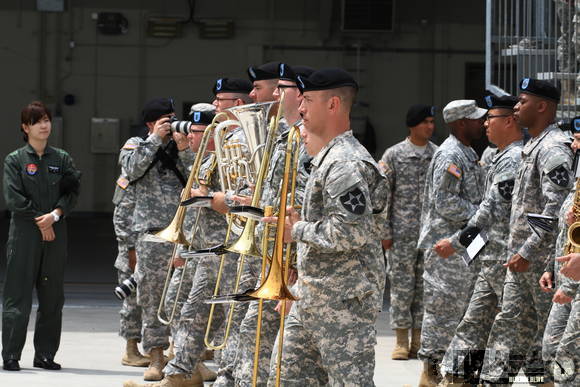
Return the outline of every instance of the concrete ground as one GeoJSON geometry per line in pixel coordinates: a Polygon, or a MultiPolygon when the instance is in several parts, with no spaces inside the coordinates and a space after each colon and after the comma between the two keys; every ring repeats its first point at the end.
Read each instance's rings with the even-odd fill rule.
{"type": "MultiPolygon", "coordinates": [[[[48,371],[31,367],[34,353],[32,339],[35,314],[31,316],[27,340],[20,363],[22,372],[8,372],[0,369],[0,387],[98,387],[121,386],[126,379],[141,380],[143,369],[123,366],[119,362],[125,343],[117,334],[119,303],[112,293],[112,288],[107,285],[70,285],[66,286],[67,299],[64,310],[61,346],[55,360],[63,365],[63,369],[59,371],[48,371]]],[[[378,387],[397,386],[417,386],[421,366],[419,361],[390,361],[390,353],[393,347],[393,335],[388,326],[387,313],[383,312],[379,318],[378,329],[378,343],[376,347],[376,361],[375,382],[378,387]]]]}

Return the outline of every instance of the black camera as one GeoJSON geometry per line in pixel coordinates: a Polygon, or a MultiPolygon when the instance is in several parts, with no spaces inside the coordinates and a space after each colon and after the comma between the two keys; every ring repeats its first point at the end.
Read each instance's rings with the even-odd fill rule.
{"type": "Polygon", "coordinates": [[[114,289],[114,293],[118,299],[122,301],[123,300],[128,297],[136,290],[137,284],[132,275],[131,277],[130,277],[126,279],[114,289]]]}
{"type": "Polygon", "coordinates": [[[176,116],[171,116],[169,120],[171,127],[172,132],[177,132],[186,135],[190,132],[190,128],[194,123],[190,121],[182,121],[175,117],[176,116]]]}

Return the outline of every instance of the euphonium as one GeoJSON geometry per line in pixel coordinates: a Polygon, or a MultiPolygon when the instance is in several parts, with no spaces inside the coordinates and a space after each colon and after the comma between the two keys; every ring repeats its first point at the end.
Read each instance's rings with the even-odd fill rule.
{"type": "Polygon", "coordinates": [[[569,226],[567,233],[567,242],[564,251],[565,255],[573,253],[580,253],[580,178],[576,180],[575,190],[576,189],[572,205],[572,209],[576,220],[573,224],[569,226]]]}
{"type": "MultiPolygon", "coordinates": [[[[156,234],[156,236],[174,244],[174,248],[168,264],[167,273],[161,298],[157,313],[157,317],[160,322],[166,325],[170,324],[174,318],[182,286],[186,273],[185,266],[182,272],[170,316],[166,319],[161,315],[165,305],[165,298],[167,293],[173,270],[173,258],[177,251],[178,244],[189,246],[189,243],[183,233],[182,228],[185,217],[186,206],[184,204],[190,196],[194,180],[198,186],[201,184],[199,175],[212,131],[217,125],[219,118],[225,116],[218,114],[214,118],[211,124],[206,127],[187,182],[186,186],[181,194],[180,203],[173,220],[169,226],[165,229],[156,234]]],[[[203,178],[205,185],[209,184],[214,168],[209,168],[203,178]]],[[[201,208],[199,208],[194,225],[191,231],[191,236],[193,237],[197,228],[201,208]]]]}
{"type": "MultiPolygon", "coordinates": [[[[238,214],[246,218],[242,233],[237,241],[230,245],[226,244],[226,250],[240,255],[233,294],[219,297],[219,291],[225,256],[222,256],[213,297],[206,302],[212,303],[205,336],[205,343],[208,348],[216,350],[224,347],[229,336],[235,306],[232,302],[239,296],[238,291],[240,279],[243,272],[244,262],[246,255],[261,256],[255,242],[255,228],[258,220],[264,213],[258,209],[261,196],[263,182],[266,176],[282,109],[282,99],[281,99],[276,117],[272,119],[268,128],[267,134],[261,137],[266,139],[265,144],[260,144],[257,133],[262,133],[258,128],[254,128],[253,133],[247,129],[248,124],[241,124],[248,143],[251,150],[250,164],[256,165],[259,160],[259,168],[253,181],[254,187],[251,206],[240,206],[238,214]],[[218,345],[210,343],[210,336],[215,304],[225,302],[232,303],[227,318],[223,342],[218,345]],[[261,214],[256,218],[250,217],[256,210],[261,214]]],[[[270,108],[275,102],[264,104],[256,104],[237,107],[232,112],[240,117],[240,111],[251,111],[256,108],[263,110],[262,106],[270,108]]],[[[253,119],[253,115],[249,115],[252,125],[265,125],[265,121],[253,119]]],[[[230,229],[237,215],[230,214],[228,224],[230,229]]],[[[219,167],[220,178],[228,171],[219,167]]],[[[220,140],[224,137],[216,133],[220,140]]],[[[226,239],[229,239],[230,232],[228,231],[226,239]]],[[[235,207],[230,212],[235,213],[235,207]]],[[[217,127],[216,131],[222,128],[217,127]]],[[[220,161],[218,156],[218,166],[220,161]]]]}

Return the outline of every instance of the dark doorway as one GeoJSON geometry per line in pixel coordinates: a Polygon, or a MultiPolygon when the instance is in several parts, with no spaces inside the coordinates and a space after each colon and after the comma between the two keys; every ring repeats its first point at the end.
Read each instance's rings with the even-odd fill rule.
{"type": "MultiPolygon", "coordinates": [[[[485,63],[465,63],[465,92],[464,94],[466,99],[473,99],[477,101],[478,106],[485,107],[484,98],[488,93],[485,89],[485,63]]],[[[489,142],[485,134],[481,138],[471,145],[480,157],[484,150],[489,144],[489,142]]]]}

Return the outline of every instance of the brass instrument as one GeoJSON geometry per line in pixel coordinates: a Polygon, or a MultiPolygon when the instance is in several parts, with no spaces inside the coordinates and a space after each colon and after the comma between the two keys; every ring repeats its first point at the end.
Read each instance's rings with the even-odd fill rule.
{"type": "MultiPolygon", "coordinates": [[[[262,217],[263,213],[258,207],[261,197],[263,181],[265,179],[280,119],[282,102],[281,98],[276,116],[272,118],[270,125],[266,127],[264,118],[268,117],[262,113],[268,112],[275,102],[247,105],[228,109],[237,116],[246,136],[247,144],[251,151],[251,157],[248,164],[240,164],[245,166],[249,164],[258,173],[249,181],[255,184],[250,208],[243,206],[238,207],[241,211],[237,212],[235,207],[231,209],[232,214],[228,214],[228,230],[225,243],[227,251],[240,254],[233,294],[219,297],[219,292],[225,256],[222,256],[215,285],[213,297],[206,302],[211,303],[210,311],[204,340],[207,347],[214,350],[220,349],[224,347],[228,339],[234,312],[236,298],[243,295],[237,294],[246,256],[261,256],[255,242],[255,229],[258,219],[262,217]],[[218,345],[211,343],[210,335],[216,303],[231,303],[227,318],[223,342],[218,345]],[[238,216],[246,218],[242,233],[237,241],[232,244],[228,245],[231,228],[238,216]],[[249,209],[252,213],[259,212],[258,216],[252,219],[252,214],[245,211],[249,209]],[[263,134],[262,128],[268,127],[267,133],[263,134]],[[261,139],[265,139],[265,143],[260,143],[261,139]],[[256,119],[257,114],[262,116],[256,119]],[[253,112],[246,115],[245,112],[253,112]],[[257,108],[259,113],[255,113],[257,108]],[[259,168],[255,169],[258,164],[259,168]]],[[[224,167],[218,154],[218,162],[220,176],[223,180],[230,169],[224,167]]],[[[219,132],[215,134],[220,141],[224,135],[219,132]]],[[[216,132],[222,128],[217,127],[216,132]]]]}
{"type": "MultiPolygon", "coordinates": [[[[158,320],[165,325],[169,325],[174,320],[179,297],[186,272],[185,267],[182,272],[180,280],[170,316],[166,319],[161,315],[165,305],[165,299],[173,273],[173,257],[175,256],[179,244],[187,246],[190,245],[182,230],[186,211],[186,203],[190,197],[190,193],[194,182],[200,185],[200,180],[199,175],[210,136],[217,125],[218,120],[226,114],[218,114],[214,118],[211,124],[207,126],[205,130],[189,176],[180,198],[180,204],[172,221],[168,227],[155,234],[157,237],[174,244],[174,248],[168,263],[167,273],[161,298],[158,308],[157,315],[158,320]]],[[[197,211],[195,223],[191,231],[191,235],[194,235],[198,225],[201,207],[197,211]]],[[[204,179],[207,185],[215,168],[209,168],[204,179]]]]}
{"type": "Polygon", "coordinates": [[[564,254],[567,255],[573,253],[580,253],[580,178],[576,179],[575,192],[572,207],[573,212],[576,220],[573,224],[569,226],[567,233],[567,242],[564,249],[564,254]]]}
{"type": "MultiPolygon", "coordinates": [[[[259,352],[260,348],[263,304],[263,300],[278,300],[282,301],[280,312],[280,322],[278,348],[276,368],[276,387],[280,386],[281,364],[286,307],[286,301],[293,301],[297,300],[287,287],[288,275],[291,258],[291,243],[284,243],[284,233],[286,213],[286,209],[288,202],[288,187],[291,182],[289,203],[294,206],[300,147],[300,130],[294,126],[289,133],[287,143],[283,177],[280,194],[278,217],[274,248],[269,271],[267,276],[262,282],[259,288],[249,294],[250,297],[259,299],[253,369],[252,385],[257,386],[259,352]]],[[[268,226],[264,230],[263,245],[262,277],[263,279],[267,258],[268,226]]],[[[264,213],[270,212],[272,207],[267,207],[264,213]]]]}

